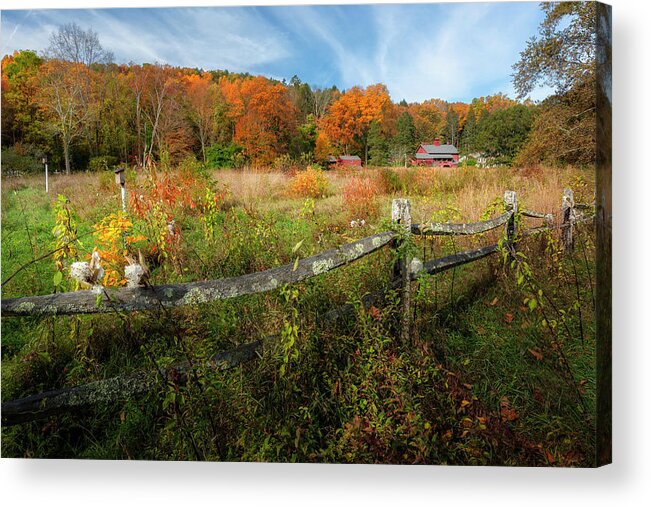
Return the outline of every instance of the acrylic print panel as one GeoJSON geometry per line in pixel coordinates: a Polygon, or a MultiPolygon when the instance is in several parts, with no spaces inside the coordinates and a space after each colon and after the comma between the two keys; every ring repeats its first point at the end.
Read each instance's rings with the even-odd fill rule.
{"type": "Polygon", "coordinates": [[[2,449],[3,457],[589,467],[610,463],[611,257],[611,94],[610,7],[590,2],[540,4],[508,3],[357,5],[2,11],[2,449]],[[424,31],[423,20],[437,20],[424,31]]]}

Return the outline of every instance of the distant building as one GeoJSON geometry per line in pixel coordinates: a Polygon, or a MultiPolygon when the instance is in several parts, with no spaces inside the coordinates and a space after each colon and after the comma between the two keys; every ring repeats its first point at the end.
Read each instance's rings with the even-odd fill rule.
{"type": "Polygon", "coordinates": [[[336,164],[344,166],[361,166],[362,164],[360,156],[350,155],[341,155],[336,158],[336,164]]]}
{"type": "Polygon", "coordinates": [[[449,144],[441,144],[439,139],[435,139],[432,144],[426,144],[424,143],[420,145],[411,161],[412,165],[427,166],[450,167],[455,167],[458,165],[459,155],[457,148],[449,144]]]}

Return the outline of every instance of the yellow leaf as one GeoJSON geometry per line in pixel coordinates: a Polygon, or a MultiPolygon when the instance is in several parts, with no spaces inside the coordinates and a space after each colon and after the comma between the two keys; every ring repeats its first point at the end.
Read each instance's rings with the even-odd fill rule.
{"type": "Polygon", "coordinates": [[[304,241],[304,239],[300,241],[293,247],[292,252],[293,253],[297,252],[300,248],[302,245],[304,241]]]}

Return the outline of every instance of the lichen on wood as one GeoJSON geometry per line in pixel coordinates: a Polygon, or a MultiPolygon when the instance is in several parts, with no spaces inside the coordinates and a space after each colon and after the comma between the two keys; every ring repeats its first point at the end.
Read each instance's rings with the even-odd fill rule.
{"type": "Polygon", "coordinates": [[[512,215],[513,211],[508,211],[495,218],[489,220],[472,223],[437,223],[435,222],[423,224],[416,224],[412,225],[411,230],[412,234],[421,235],[471,235],[486,232],[494,229],[506,223],[512,215]]]}
{"type": "MultiPolygon", "coordinates": [[[[461,252],[456,254],[425,262],[422,270],[430,274],[436,274],[453,268],[482,258],[497,252],[499,247],[496,244],[480,248],[461,252]]],[[[416,278],[418,274],[412,274],[412,277],[416,278]]]]}
{"type": "Polygon", "coordinates": [[[574,208],[574,199],[573,190],[570,188],[565,188],[563,194],[561,211],[562,225],[563,226],[561,231],[562,239],[565,248],[565,252],[568,253],[572,251],[574,244],[574,225],[576,221],[576,216],[574,208]]]}
{"type": "Polygon", "coordinates": [[[526,209],[525,209],[521,211],[522,215],[527,217],[534,218],[545,219],[547,218],[549,214],[547,214],[526,209]]]}
{"type": "Polygon", "coordinates": [[[335,269],[371,253],[389,243],[396,235],[392,232],[383,232],[298,261],[297,265],[287,264],[261,272],[235,277],[207,281],[132,288],[108,289],[98,296],[89,290],[2,300],[2,316],[59,315],[122,312],[149,310],[199,304],[273,290],[284,284],[299,282],[335,269]]]}

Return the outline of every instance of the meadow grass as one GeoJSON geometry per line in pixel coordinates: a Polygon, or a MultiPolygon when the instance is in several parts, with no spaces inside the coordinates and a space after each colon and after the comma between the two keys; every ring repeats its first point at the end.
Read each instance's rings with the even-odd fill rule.
{"type": "MultiPolygon", "coordinates": [[[[189,359],[200,366],[208,356],[263,336],[281,334],[280,343],[260,359],[229,373],[200,369],[197,381],[181,385],[166,384],[144,398],[3,429],[2,451],[7,456],[288,461],[546,465],[582,466],[591,463],[594,387],[593,240],[589,230],[582,229],[572,258],[559,255],[554,237],[527,240],[521,251],[536,276],[536,284],[556,309],[531,310],[524,301],[531,295],[517,283],[513,270],[498,255],[415,283],[413,344],[399,345],[394,295],[390,294],[386,307],[366,312],[358,305],[362,295],[386,288],[395,256],[387,249],[297,286],[297,295],[286,289],[195,307],[122,316],[108,315],[2,320],[2,401],[46,390],[84,383],[144,368],[152,370],[189,359]],[[347,302],[358,308],[352,322],[323,325],[318,317],[347,302]],[[541,321],[558,321],[555,331],[541,321]]],[[[521,207],[558,214],[563,187],[572,186],[579,202],[592,202],[593,175],[580,169],[535,168],[491,169],[374,168],[325,172],[329,188],[323,197],[309,198],[293,194],[292,174],[248,169],[171,173],[185,182],[165,211],[175,219],[181,239],[152,265],[152,284],[234,276],[275,267],[386,229],[393,197],[411,198],[413,221],[478,221],[488,211],[497,211],[505,189],[517,191],[521,207]],[[346,192],[357,178],[371,181],[375,193],[369,197],[378,212],[369,212],[364,227],[351,227],[346,192]],[[217,208],[209,208],[203,196],[219,195],[217,208]]],[[[96,244],[91,227],[119,208],[119,193],[111,173],[54,175],[47,195],[38,176],[2,180],[2,282],[27,263],[53,249],[54,205],[58,193],[67,196],[76,210],[81,258],[87,258],[96,244]]],[[[55,268],[49,257],[22,270],[3,286],[2,298],[53,293],[55,268]]],[[[499,240],[502,230],[475,237],[416,239],[414,253],[424,261],[499,240]]],[[[157,245],[151,230],[164,226],[146,216],[133,218],[134,230],[148,237],[141,247],[157,245]]],[[[147,173],[128,172],[128,193],[144,195],[152,189],[147,173]]],[[[535,220],[523,219],[522,226],[539,225],[535,220]]],[[[74,288],[66,278],[63,288],[74,288]]]]}

